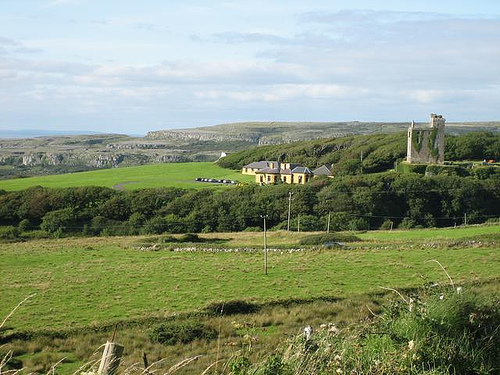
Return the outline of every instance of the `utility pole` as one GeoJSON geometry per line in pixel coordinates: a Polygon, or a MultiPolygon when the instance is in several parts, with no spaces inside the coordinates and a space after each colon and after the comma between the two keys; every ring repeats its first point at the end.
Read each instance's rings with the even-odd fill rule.
{"type": "Polygon", "coordinates": [[[363,165],[362,167],[363,159],[363,152],[362,150],[360,155],[361,167],[361,174],[363,174],[363,165]]]}
{"type": "Polygon", "coordinates": [[[289,192],[289,197],[288,212],[287,229],[288,233],[290,230],[290,226],[291,210],[291,206],[292,192],[289,192]]]}
{"type": "Polygon", "coordinates": [[[465,213],[464,216],[464,223],[466,227],[467,225],[467,213],[465,213]]]}
{"type": "Polygon", "coordinates": [[[262,219],[263,217],[264,233],[264,267],[265,275],[269,274],[268,273],[268,260],[267,241],[267,233],[266,220],[268,216],[269,215],[261,215],[262,219]]]}
{"type": "Polygon", "coordinates": [[[330,231],[330,222],[331,214],[329,210],[328,214],[327,225],[327,233],[331,232],[330,231]]]}
{"type": "Polygon", "coordinates": [[[297,232],[300,232],[300,213],[298,216],[298,219],[297,232]]]}

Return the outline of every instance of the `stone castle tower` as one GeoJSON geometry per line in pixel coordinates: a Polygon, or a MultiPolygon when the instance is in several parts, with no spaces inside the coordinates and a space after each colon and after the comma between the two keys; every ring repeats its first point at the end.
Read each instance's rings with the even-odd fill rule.
{"type": "Polygon", "coordinates": [[[407,145],[407,163],[422,163],[424,164],[437,163],[443,164],[444,160],[444,134],[445,120],[441,115],[431,114],[430,119],[430,127],[422,128],[415,126],[415,122],[413,121],[408,130],[407,145]]]}

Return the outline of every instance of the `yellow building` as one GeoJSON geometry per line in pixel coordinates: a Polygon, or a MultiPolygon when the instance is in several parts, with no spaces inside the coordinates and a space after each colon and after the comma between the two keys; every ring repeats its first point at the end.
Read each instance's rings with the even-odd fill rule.
{"type": "Polygon", "coordinates": [[[322,176],[332,177],[330,168],[324,165],[312,171],[308,168],[296,163],[283,162],[279,163],[275,161],[260,161],[258,162],[254,162],[244,166],[242,169],[242,174],[251,175],[255,175],[255,182],[261,185],[266,184],[284,183],[289,184],[304,184],[311,180],[313,177],[322,176]]]}
{"type": "Polygon", "coordinates": [[[260,161],[258,162],[253,162],[249,164],[244,166],[242,169],[242,174],[249,175],[255,175],[257,171],[261,170],[265,168],[277,168],[278,166],[278,162],[270,161],[260,161]]]}

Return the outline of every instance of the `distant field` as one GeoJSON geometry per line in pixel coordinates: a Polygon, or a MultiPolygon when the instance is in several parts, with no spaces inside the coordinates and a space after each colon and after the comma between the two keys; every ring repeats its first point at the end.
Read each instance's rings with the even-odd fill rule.
{"type": "Polygon", "coordinates": [[[496,225],[492,225],[490,226],[473,226],[454,228],[434,228],[414,230],[373,231],[371,231],[358,235],[362,240],[387,240],[391,241],[396,240],[404,240],[431,239],[435,240],[446,239],[450,239],[471,238],[483,235],[494,234],[500,234],[500,226],[496,225]]]}
{"type": "MultiPolygon", "coordinates": [[[[489,280],[499,276],[500,254],[497,238],[474,245],[456,238],[500,232],[500,226],[445,229],[439,235],[442,241],[436,246],[426,246],[425,238],[434,238],[425,229],[398,233],[399,244],[387,246],[388,232],[380,232],[381,240],[376,239],[378,232],[372,234],[370,244],[355,244],[344,249],[314,250],[291,252],[286,250],[269,253],[269,275],[264,275],[262,252],[223,252],[219,253],[159,251],[141,251],[137,249],[138,237],[80,238],[53,240],[35,240],[23,243],[3,244],[0,249],[1,264],[0,316],[4,316],[28,294],[37,293],[35,297],[20,308],[8,323],[14,329],[63,329],[73,327],[82,327],[153,316],[167,316],[178,312],[195,310],[204,307],[212,301],[246,299],[262,302],[301,298],[305,299],[323,297],[347,297],[358,294],[379,291],[379,286],[398,288],[420,286],[427,281],[447,283],[447,277],[437,265],[428,261],[437,258],[457,282],[489,280]]],[[[206,235],[228,240],[227,246],[262,246],[262,233],[228,233],[206,235]]],[[[296,246],[305,233],[269,232],[269,246],[285,245],[296,246]]]]}
{"type": "Polygon", "coordinates": [[[200,177],[235,180],[249,182],[254,180],[253,176],[245,176],[238,172],[222,168],[210,162],[171,163],[148,165],[133,167],[118,168],[84,172],[16,179],[0,181],[0,189],[9,190],[20,190],[35,186],[41,186],[55,188],[86,186],[92,185],[96,186],[113,187],[128,190],[143,188],[168,187],[193,188],[211,187],[220,188],[224,185],[196,182],[195,178],[200,177]]]}

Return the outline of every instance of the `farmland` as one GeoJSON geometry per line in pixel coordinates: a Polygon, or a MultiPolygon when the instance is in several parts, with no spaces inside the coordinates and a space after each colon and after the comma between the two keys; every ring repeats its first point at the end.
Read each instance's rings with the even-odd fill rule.
{"type": "Polygon", "coordinates": [[[91,186],[114,187],[127,190],[144,188],[165,187],[193,188],[212,187],[221,188],[221,184],[209,184],[196,182],[194,178],[201,177],[234,180],[246,182],[253,181],[253,176],[245,176],[238,172],[222,168],[209,162],[191,163],[169,163],[111,169],[65,174],[6,180],[0,181],[0,188],[8,191],[24,189],[35,186],[40,186],[52,188],[76,187],[81,186],[91,186]]]}
{"type": "MultiPolygon", "coordinates": [[[[433,260],[438,260],[458,284],[483,283],[481,289],[492,295],[499,294],[498,273],[500,266],[499,240],[500,226],[491,225],[439,230],[377,231],[357,234],[364,241],[351,243],[341,248],[315,248],[300,246],[300,240],[311,234],[280,231],[268,233],[269,253],[269,275],[263,273],[262,233],[213,233],[200,235],[207,243],[166,244],[158,248],[144,248],[146,243],[162,243],[161,238],[144,236],[47,239],[3,244],[0,253],[2,278],[0,316],[6,316],[15,305],[29,294],[37,293],[18,309],[8,322],[5,333],[30,332],[36,336],[28,341],[14,340],[10,345],[20,353],[28,368],[46,370],[45,366],[67,356],[60,369],[61,373],[70,373],[90,358],[93,352],[106,338],[112,325],[119,324],[119,339],[128,349],[125,363],[133,363],[144,349],[158,359],[168,357],[173,363],[192,354],[213,353],[215,342],[198,341],[193,344],[169,347],[151,343],[147,337],[153,325],[166,319],[183,320],[195,311],[199,312],[215,301],[244,300],[256,306],[263,306],[262,311],[246,316],[242,315],[230,316],[219,321],[209,316],[196,318],[214,328],[219,324],[224,345],[221,355],[227,359],[235,349],[230,349],[234,342],[244,345],[243,331],[233,328],[235,322],[251,322],[246,330],[262,339],[250,356],[255,360],[271,346],[275,346],[283,334],[294,333],[305,321],[318,322],[334,319],[345,324],[368,313],[365,306],[377,311],[383,287],[402,289],[417,287],[430,282],[449,283],[447,276],[433,260]],[[42,361],[36,353],[39,349],[53,353],[42,361]],[[216,248],[221,251],[192,251],[196,249],[216,248]],[[50,340],[54,335],[65,339],[50,340]],[[176,248],[190,249],[182,251],[171,251],[176,248]],[[45,332],[53,332],[44,339],[45,332]]],[[[214,361],[213,354],[197,364],[202,369],[214,361]]]]}
{"type": "MultiPolygon", "coordinates": [[[[447,242],[469,237],[475,232],[498,236],[499,226],[442,230],[441,241],[428,242],[428,230],[409,231],[406,239],[400,233],[398,245],[389,246],[393,233],[361,235],[373,239],[353,245],[352,249],[289,251],[286,247],[299,248],[298,240],[305,234],[274,232],[269,233],[269,246],[282,249],[269,252],[270,275],[265,276],[262,271],[262,252],[214,252],[137,251],[137,237],[72,238],[53,240],[35,240],[22,243],[6,244],[2,246],[2,278],[1,299],[10,303],[1,305],[0,315],[6,315],[11,305],[32,293],[38,293],[36,297],[12,318],[11,325],[17,329],[59,329],[101,324],[149,316],[161,316],[198,309],[213,301],[222,300],[248,299],[261,302],[299,298],[317,298],[327,296],[346,297],[350,295],[376,291],[379,285],[403,288],[419,285],[424,277],[431,280],[442,279],[443,274],[437,266],[424,263],[431,259],[438,259],[458,281],[469,281],[475,279],[489,279],[498,275],[500,257],[496,243],[488,240],[480,246],[473,246],[464,241],[447,249],[447,242]]],[[[225,242],[227,248],[260,246],[262,233],[238,234],[208,234],[225,242]]],[[[482,235],[477,234],[478,242],[482,235]]]]}

